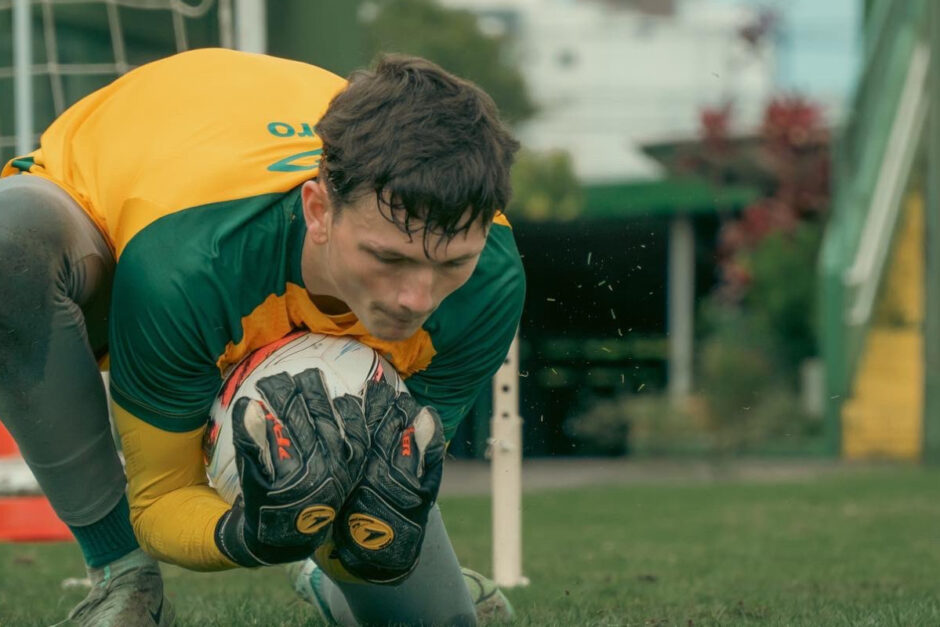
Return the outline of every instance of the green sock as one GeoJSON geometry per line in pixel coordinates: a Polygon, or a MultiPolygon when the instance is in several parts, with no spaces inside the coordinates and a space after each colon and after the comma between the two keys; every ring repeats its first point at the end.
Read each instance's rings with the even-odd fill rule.
{"type": "Polygon", "coordinates": [[[126,496],[122,496],[117,505],[103,518],[97,522],[86,526],[69,526],[83,553],[86,564],[90,567],[97,568],[106,565],[138,548],[138,544],[130,523],[130,515],[128,502],[126,496]]]}

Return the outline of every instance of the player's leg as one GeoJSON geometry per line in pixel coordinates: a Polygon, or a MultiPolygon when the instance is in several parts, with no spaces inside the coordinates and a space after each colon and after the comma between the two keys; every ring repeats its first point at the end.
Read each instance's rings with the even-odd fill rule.
{"type": "Polygon", "coordinates": [[[476,625],[474,606],[463,579],[457,559],[443,524],[439,508],[436,506],[430,511],[419,562],[414,571],[404,582],[395,586],[363,584],[335,583],[324,576],[321,586],[333,619],[342,625],[405,624],[450,625],[476,625]]]}
{"type": "MultiPolygon", "coordinates": [[[[162,583],[156,563],[140,552],[130,524],[124,476],[111,433],[105,391],[93,351],[106,348],[109,296],[115,261],[99,231],[71,198],[57,186],[37,177],[23,175],[0,179],[0,405],[0,419],[13,436],[23,456],[55,510],[76,536],[96,586],[76,617],[90,624],[147,624],[128,617],[124,601],[139,605],[142,597],[156,610],[162,601],[162,583]]],[[[154,623],[142,606],[136,613],[154,623]]]]}
{"type": "Polygon", "coordinates": [[[464,571],[460,568],[443,524],[439,509],[435,506],[430,513],[419,565],[408,579],[398,586],[384,586],[364,584],[337,584],[329,579],[309,561],[307,568],[293,567],[291,577],[296,591],[309,602],[315,605],[326,618],[343,625],[402,623],[406,624],[475,625],[478,618],[505,618],[512,614],[508,602],[496,588],[480,584],[489,582],[471,571],[464,571]],[[494,600],[500,601],[498,609],[493,607],[494,600]]]}
{"type": "MultiPolygon", "coordinates": [[[[338,588],[328,581],[326,576],[311,559],[287,565],[289,579],[299,596],[315,607],[321,618],[329,624],[337,623],[332,614],[334,609],[344,620],[343,625],[356,625],[352,613],[338,588]],[[330,596],[332,596],[332,611],[331,609],[330,596]]],[[[495,583],[481,574],[466,567],[461,567],[463,578],[474,605],[476,618],[479,625],[507,624],[514,619],[514,610],[508,599],[495,583]]]]}

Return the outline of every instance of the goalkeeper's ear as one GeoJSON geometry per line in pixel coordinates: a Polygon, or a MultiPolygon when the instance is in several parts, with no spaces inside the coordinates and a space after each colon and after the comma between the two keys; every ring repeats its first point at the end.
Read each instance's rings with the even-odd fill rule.
{"type": "Polygon", "coordinates": [[[313,243],[320,245],[326,244],[329,240],[332,226],[333,212],[332,205],[328,200],[329,195],[326,186],[325,175],[305,182],[301,187],[301,200],[305,222],[307,226],[308,235],[313,243]]]}

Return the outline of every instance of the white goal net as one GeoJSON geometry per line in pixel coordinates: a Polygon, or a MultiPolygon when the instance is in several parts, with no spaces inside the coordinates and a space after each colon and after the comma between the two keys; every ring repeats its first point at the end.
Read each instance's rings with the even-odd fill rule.
{"type": "Polygon", "coordinates": [[[191,48],[211,46],[235,47],[235,0],[0,0],[0,63],[0,163],[17,155],[17,102],[31,102],[26,116],[20,111],[19,120],[29,120],[26,138],[31,146],[37,145],[39,132],[75,101],[138,65],[191,48]],[[28,57],[26,82],[17,80],[17,72],[23,72],[24,64],[16,65],[17,50],[28,57]],[[22,100],[23,85],[29,93],[29,100],[22,100]],[[25,15],[17,20],[16,12],[25,8],[25,15]]]}

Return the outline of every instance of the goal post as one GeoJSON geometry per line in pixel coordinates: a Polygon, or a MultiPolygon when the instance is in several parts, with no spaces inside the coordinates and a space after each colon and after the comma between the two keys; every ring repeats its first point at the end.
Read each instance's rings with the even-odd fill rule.
{"type": "Polygon", "coordinates": [[[266,0],[235,0],[236,19],[235,24],[236,30],[235,45],[239,50],[256,53],[263,53],[267,51],[267,35],[266,0]]]}
{"type": "Polygon", "coordinates": [[[30,0],[13,0],[12,13],[13,66],[14,78],[14,105],[15,149],[18,154],[26,154],[34,148],[33,96],[31,72],[32,60],[32,44],[30,12],[30,0]]]}
{"type": "Polygon", "coordinates": [[[528,585],[528,579],[522,574],[522,475],[521,471],[522,449],[522,420],[519,413],[519,339],[517,331],[506,358],[493,380],[493,411],[488,451],[491,461],[492,525],[492,553],[494,581],[501,587],[512,587],[528,585]]]}

